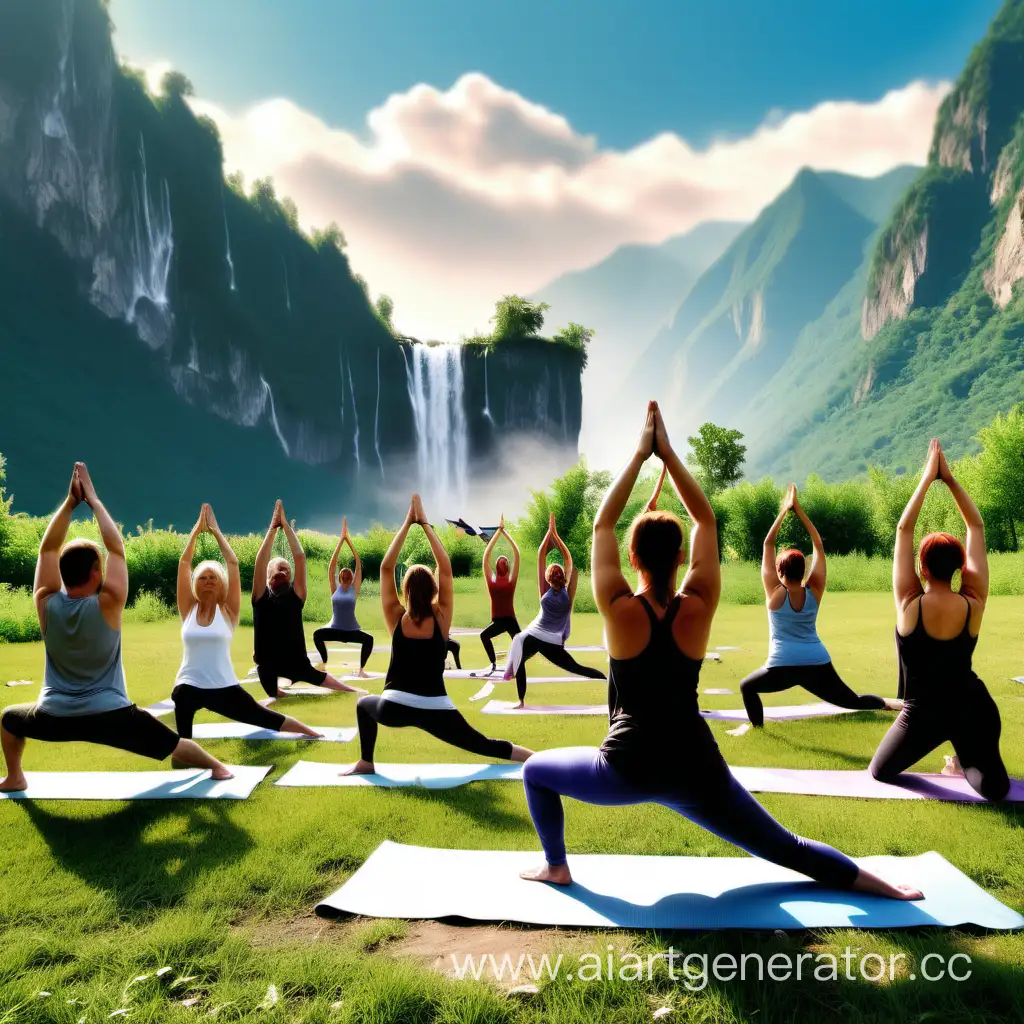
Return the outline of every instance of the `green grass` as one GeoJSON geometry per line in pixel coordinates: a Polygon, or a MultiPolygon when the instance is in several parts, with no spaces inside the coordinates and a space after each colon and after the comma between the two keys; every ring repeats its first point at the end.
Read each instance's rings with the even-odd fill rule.
{"type": "MultiPolygon", "coordinates": [[[[552,982],[531,1002],[508,1000],[491,984],[449,981],[402,953],[405,934],[418,926],[392,922],[323,923],[311,918],[314,902],[339,886],[384,839],[449,848],[539,850],[520,785],[483,782],[448,791],[279,789],[270,784],[298,760],[351,761],[356,746],[219,741],[207,745],[229,764],[274,764],[272,775],[245,802],[2,803],[0,811],[0,1023],[100,1021],[119,1008],[131,1008],[130,1021],[191,1021],[220,1006],[216,1019],[247,1021],[434,1021],[645,1021],[661,1005],[676,1009],[668,1021],[760,1021],[829,1013],[854,1021],[1022,1019],[1024,936],[989,936],[958,932],[824,932],[776,937],[747,934],[550,934],[515,928],[506,934],[552,953],[586,944],[647,952],[668,948],[700,953],[862,951],[970,954],[974,973],[967,982],[724,983],[713,980],[698,994],[659,976],[644,982],[552,982]],[[128,983],[163,966],[174,968],[167,978],[128,983]],[[259,1010],[271,983],[280,993],[276,1008],[259,1010]],[[176,1005],[185,995],[202,997],[195,1010],[176,1005]],[[174,978],[196,978],[172,990],[174,978]]],[[[948,804],[842,800],[766,794],[759,800],[788,827],[857,856],[938,851],[1009,906],[1024,912],[1024,817],[1017,809],[948,804]]],[[[729,738],[724,722],[711,724],[727,758],[734,764],[847,769],[865,767],[892,717],[881,713],[767,726],[763,733],[729,738]]],[[[566,802],[570,854],[605,852],[729,856],[737,852],[721,840],[659,807],[604,809],[566,802]]],[[[894,696],[893,613],[889,595],[835,593],[823,602],[820,631],[842,676],[857,690],[894,696]]],[[[1024,775],[1024,690],[1009,679],[1024,668],[1019,640],[1024,598],[993,598],[975,661],[1003,714],[1002,748],[1011,775],[1024,775]]],[[[732,688],[735,696],[701,697],[705,707],[738,707],[738,681],[763,661],[766,645],[765,612],[757,605],[726,604],[717,615],[710,644],[742,647],[703,669],[702,686],[732,688]]],[[[168,696],[181,655],[176,621],[127,624],[123,650],[130,693],[140,705],[168,696]]],[[[453,698],[476,725],[535,749],[601,742],[603,719],[482,719],[467,699],[477,685],[469,680],[448,683],[453,698]]],[[[28,770],[135,770],[156,767],[119,751],[82,745],[29,744],[28,770]]],[[[413,730],[381,730],[380,761],[474,761],[413,730]]],[[[341,696],[289,700],[288,711],[314,724],[354,725],[354,698],[341,696]]],[[[43,658],[39,643],[0,645],[0,680],[40,678],[43,658]]],[[[602,684],[547,684],[533,696],[543,702],[601,702],[602,684]]],[[[596,615],[574,617],[573,643],[599,642],[602,628],[596,615]]],[[[241,628],[232,653],[240,676],[250,665],[251,631],[241,628]]],[[[470,624],[483,607],[481,595],[459,595],[458,624],[470,624]]],[[[0,687],[0,705],[34,699],[37,689],[0,687]]],[[[464,637],[464,664],[484,661],[477,638],[464,637]]],[[[363,623],[382,635],[370,601],[359,608],[363,623]]],[[[812,698],[786,693],[766,697],[767,704],[812,698]]],[[[942,764],[940,748],[920,766],[932,770],[942,764]]],[[[369,667],[384,668],[386,655],[376,654],[369,667]]]]}

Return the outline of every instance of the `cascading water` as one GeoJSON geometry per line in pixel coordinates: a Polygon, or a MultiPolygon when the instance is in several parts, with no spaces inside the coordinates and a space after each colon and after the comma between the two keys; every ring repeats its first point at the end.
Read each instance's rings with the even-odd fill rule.
{"type": "Polygon", "coordinates": [[[357,473],[359,472],[361,465],[359,450],[359,427],[358,412],[353,380],[351,370],[351,364],[350,360],[347,367],[348,373],[348,379],[353,412],[354,428],[353,442],[357,473]]]}
{"type": "Polygon", "coordinates": [[[384,464],[381,455],[379,444],[379,417],[380,395],[380,349],[378,346],[377,353],[377,389],[375,411],[374,434],[374,445],[381,472],[382,480],[385,480],[385,475],[384,464]]]}
{"type": "Polygon", "coordinates": [[[289,446],[280,428],[275,409],[272,391],[266,380],[260,374],[260,380],[263,386],[270,412],[270,416],[272,425],[286,456],[291,454],[289,446]]]}
{"type": "Polygon", "coordinates": [[[231,253],[231,248],[230,237],[226,215],[226,204],[225,206],[222,191],[222,210],[225,234],[226,250],[226,260],[229,271],[229,285],[232,292],[236,291],[236,285],[234,268],[231,253]]]}
{"type": "Polygon", "coordinates": [[[468,435],[464,404],[464,383],[461,352],[458,346],[436,346],[414,345],[410,356],[406,358],[408,392],[413,410],[416,432],[419,492],[430,505],[430,515],[438,505],[463,507],[468,493],[468,435]]]}
{"type": "Polygon", "coordinates": [[[290,290],[289,285],[287,265],[286,260],[282,254],[282,263],[284,271],[285,296],[286,300],[286,305],[288,312],[291,312],[290,290]]]}
{"type": "MultiPolygon", "coordinates": [[[[132,298],[125,318],[130,323],[135,323],[138,304],[144,297],[161,311],[166,312],[169,304],[168,283],[173,252],[173,225],[171,215],[169,187],[164,179],[156,206],[151,203],[148,181],[148,171],[143,137],[140,132],[139,152],[141,167],[141,183],[133,176],[133,210],[134,232],[131,240],[132,268],[132,298]]],[[[143,336],[151,344],[158,344],[160,339],[143,336]]]]}
{"type": "Polygon", "coordinates": [[[488,353],[486,348],[483,355],[484,370],[484,390],[485,392],[483,414],[488,421],[493,425],[494,421],[490,410],[487,361],[488,353]]]}

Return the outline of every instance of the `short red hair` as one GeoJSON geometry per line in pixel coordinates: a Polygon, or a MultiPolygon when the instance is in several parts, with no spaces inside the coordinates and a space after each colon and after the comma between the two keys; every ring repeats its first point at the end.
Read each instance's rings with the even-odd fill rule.
{"type": "Polygon", "coordinates": [[[778,554],[776,561],[776,569],[787,581],[792,582],[802,581],[804,576],[806,564],[804,554],[797,549],[786,549],[778,554]]]}
{"type": "Polygon", "coordinates": [[[941,582],[949,582],[957,571],[963,569],[965,564],[965,549],[960,540],[951,534],[938,532],[927,535],[922,540],[919,547],[920,564],[927,570],[928,576],[941,582]]]}

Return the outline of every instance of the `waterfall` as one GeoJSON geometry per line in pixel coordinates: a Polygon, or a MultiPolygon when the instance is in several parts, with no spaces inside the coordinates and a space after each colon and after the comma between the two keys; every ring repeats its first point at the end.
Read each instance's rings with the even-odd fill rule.
{"type": "Polygon", "coordinates": [[[345,418],[345,378],[344,355],[342,351],[339,355],[339,370],[341,381],[341,396],[340,415],[342,428],[344,428],[345,418]]]}
{"type": "Polygon", "coordinates": [[[288,312],[291,312],[290,293],[286,260],[282,254],[282,263],[284,271],[285,294],[286,300],[286,305],[288,312]]]}
{"type": "Polygon", "coordinates": [[[377,353],[377,389],[375,411],[374,434],[374,444],[375,450],[381,470],[382,480],[385,480],[385,473],[379,445],[379,416],[380,394],[380,349],[378,346],[377,353]]]}
{"type": "Polygon", "coordinates": [[[130,324],[135,322],[137,306],[141,298],[146,298],[161,310],[166,310],[169,302],[167,289],[173,251],[173,226],[171,216],[169,188],[164,179],[156,206],[151,203],[144,141],[140,132],[139,150],[141,165],[141,186],[133,174],[133,209],[134,231],[131,241],[133,264],[132,298],[125,318],[130,324]]]}
{"type": "Polygon", "coordinates": [[[356,398],[351,370],[351,363],[350,360],[347,367],[348,371],[348,379],[352,403],[354,426],[354,434],[353,441],[357,472],[361,469],[361,465],[359,451],[359,429],[358,412],[356,398]]]}
{"type": "Polygon", "coordinates": [[[222,208],[226,245],[226,260],[229,271],[229,279],[230,289],[233,293],[236,289],[235,275],[231,251],[230,237],[226,215],[226,207],[223,196],[223,189],[222,191],[222,208]]]}
{"type": "Polygon", "coordinates": [[[489,397],[488,374],[487,363],[488,351],[485,347],[483,360],[484,364],[484,380],[485,390],[483,414],[488,421],[493,425],[494,421],[489,406],[489,397]]]}
{"type": "Polygon", "coordinates": [[[272,392],[270,386],[262,375],[260,375],[260,380],[263,386],[268,404],[269,403],[271,423],[286,456],[290,456],[290,448],[280,428],[276,413],[272,392]]]}
{"type": "Polygon", "coordinates": [[[458,346],[429,346],[417,344],[412,347],[411,357],[406,358],[408,392],[413,410],[416,432],[419,492],[428,506],[428,514],[439,515],[434,509],[443,504],[463,506],[468,493],[468,435],[464,404],[464,384],[461,350],[458,346]]]}

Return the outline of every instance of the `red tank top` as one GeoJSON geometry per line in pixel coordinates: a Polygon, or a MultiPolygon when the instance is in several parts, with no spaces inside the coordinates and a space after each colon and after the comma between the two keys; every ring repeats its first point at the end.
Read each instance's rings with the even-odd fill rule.
{"type": "Polygon", "coordinates": [[[491,605],[491,613],[492,619],[514,617],[514,589],[510,575],[498,576],[489,584],[489,590],[491,605]]]}

